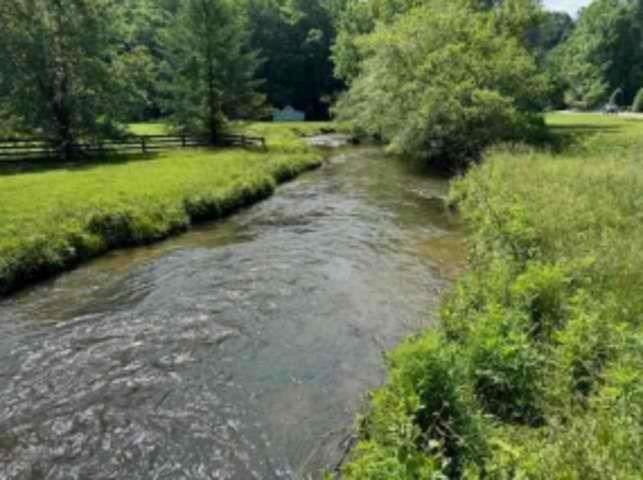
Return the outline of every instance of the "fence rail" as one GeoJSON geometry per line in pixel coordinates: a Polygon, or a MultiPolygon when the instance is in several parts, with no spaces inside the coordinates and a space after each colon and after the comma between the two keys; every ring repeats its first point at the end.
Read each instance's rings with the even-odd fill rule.
{"type": "MultiPolygon", "coordinates": [[[[130,136],[114,139],[104,139],[88,142],[81,142],[71,145],[71,150],[78,156],[114,153],[138,153],[147,154],[152,152],[178,148],[201,147],[212,146],[211,142],[201,137],[185,135],[143,135],[141,136],[130,136]]],[[[0,138],[0,160],[15,160],[49,158],[58,156],[60,152],[56,143],[43,138],[0,138]]],[[[247,148],[252,147],[266,147],[265,138],[236,134],[226,134],[221,136],[216,146],[223,146],[247,148]]]]}

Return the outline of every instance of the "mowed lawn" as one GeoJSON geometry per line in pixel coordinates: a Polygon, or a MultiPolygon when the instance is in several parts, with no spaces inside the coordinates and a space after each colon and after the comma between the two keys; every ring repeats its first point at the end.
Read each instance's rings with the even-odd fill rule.
{"type": "MultiPolygon", "coordinates": [[[[213,219],[270,194],[278,183],[320,163],[320,154],[308,148],[299,137],[319,131],[323,124],[296,124],[236,125],[237,129],[266,136],[268,149],[189,149],[169,151],[155,156],[116,156],[98,161],[60,164],[52,161],[38,164],[20,163],[0,164],[0,294],[35,280],[63,270],[114,247],[150,242],[186,228],[195,220],[213,219]]],[[[164,127],[160,124],[143,124],[134,126],[134,133],[163,133],[164,127]]]]}
{"type": "Polygon", "coordinates": [[[616,116],[597,113],[569,113],[557,112],[546,116],[547,124],[551,127],[553,132],[566,141],[564,154],[568,156],[579,154],[592,157],[609,156],[640,158],[643,153],[643,115],[639,118],[631,118],[623,116],[616,116]]]}

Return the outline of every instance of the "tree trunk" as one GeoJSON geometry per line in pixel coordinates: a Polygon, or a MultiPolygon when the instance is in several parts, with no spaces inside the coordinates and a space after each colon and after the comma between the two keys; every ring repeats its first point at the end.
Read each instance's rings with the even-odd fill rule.
{"type": "Polygon", "coordinates": [[[74,156],[74,144],[75,140],[72,126],[71,113],[66,105],[68,98],[68,83],[66,74],[64,70],[56,89],[54,104],[54,113],[57,126],[57,133],[56,144],[61,160],[71,160],[74,156]]]}
{"type": "Polygon", "coordinates": [[[54,57],[54,67],[52,73],[53,100],[52,100],[54,117],[56,124],[56,147],[61,160],[68,160],[73,158],[75,154],[74,149],[74,143],[75,141],[72,122],[73,113],[69,107],[70,86],[69,67],[66,62],[64,42],[65,28],[63,17],[64,8],[59,0],[54,0],[56,27],[53,38],[52,52],[54,57]]]}
{"type": "Polygon", "coordinates": [[[61,160],[71,160],[75,156],[74,145],[74,140],[73,135],[69,126],[67,123],[62,123],[59,130],[58,149],[61,160]]]}
{"type": "Polygon", "coordinates": [[[213,146],[219,144],[219,121],[218,117],[219,113],[217,104],[216,93],[214,82],[214,68],[211,60],[209,61],[208,70],[208,113],[209,117],[208,121],[209,135],[209,143],[213,146]]]}

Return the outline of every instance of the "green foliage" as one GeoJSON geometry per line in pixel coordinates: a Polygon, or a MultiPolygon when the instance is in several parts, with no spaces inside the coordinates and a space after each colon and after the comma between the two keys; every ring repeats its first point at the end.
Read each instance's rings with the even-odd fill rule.
{"type": "Polygon", "coordinates": [[[162,73],[167,80],[165,86],[168,98],[168,109],[177,128],[183,131],[206,133],[213,144],[217,143],[227,118],[246,118],[259,110],[264,99],[255,93],[259,83],[255,78],[255,72],[259,64],[256,53],[248,48],[248,32],[242,10],[234,2],[227,0],[190,0],[180,3],[173,22],[162,38],[167,60],[162,73]]]}
{"type": "Polygon", "coordinates": [[[4,107],[0,103],[0,137],[6,138],[15,136],[16,134],[20,132],[21,128],[19,120],[15,116],[14,114],[10,113],[8,107],[4,107]]]}
{"type": "Polygon", "coordinates": [[[574,27],[574,22],[570,15],[564,12],[553,12],[547,11],[541,13],[539,20],[533,28],[529,29],[527,33],[529,46],[536,50],[537,56],[543,59],[546,55],[568,39],[574,27]]]}
{"type": "Polygon", "coordinates": [[[557,68],[563,76],[567,84],[566,101],[570,106],[585,109],[593,108],[608,100],[610,92],[622,87],[622,103],[629,105],[643,80],[643,4],[638,0],[594,0],[588,7],[582,10],[577,24],[568,41],[563,44],[556,56],[557,68]]]}
{"type": "Polygon", "coordinates": [[[492,305],[488,307],[488,311],[475,316],[476,328],[467,344],[472,380],[477,398],[484,410],[504,421],[534,424],[540,421],[540,399],[543,380],[542,378],[543,356],[532,343],[529,336],[525,331],[523,316],[519,309],[511,310],[492,305]]]}
{"type": "Polygon", "coordinates": [[[166,113],[163,108],[163,97],[161,73],[161,67],[164,57],[164,52],[161,44],[162,40],[162,34],[174,21],[176,10],[172,11],[171,6],[162,1],[148,0],[124,0],[119,3],[118,12],[122,26],[120,37],[121,45],[117,59],[117,66],[125,83],[125,91],[127,95],[127,102],[121,106],[128,121],[138,121],[153,118],[158,118],[166,113]]]}
{"type": "Polygon", "coordinates": [[[544,92],[544,80],[538,73],[534,62],[515,33],[523,23],[522,17],[514,18],[499,11],[478,11],[465,1],[454,1],[446,5],[442,2],[427,2],[403,15],[398,15],[390,25],[381,24],[374,32],[359,39],[358,46],[363,60],[360,64],[360,74],[351,82],[349,92],[337,103],[338,118],[351,122],[357,130],[389,141],[389,151],[443,162],[450,166],[457,165],[476,157],[486,146],[495,141],[530,137],[539,133],[538,122],[529,112],[539,107],[539,95],[544,92]]]}
{"type": "Polygon", "coordinates": [[[258,77],[266,81],[260,88],[273,106],[280,108],[290,105],[306,113],[308,119],[328,119],[328,102],[341,85],[333,77],[333,67],[330,57],[330,48],[335,38],[335,31],[332,19],[332,2],[328,0],[245,0],[250,33],[250,43],[253,49],[259,51],[263,61],[257,71],[258,77]]]}
{"type": "Polygon", "coordinates": [[[556,406],[557,390],[561,389],[567,393],[568,397],[576,400],[588,398],[600,381],[600,375],[606,363],[611,359],[621,346],[617,344],[619,336],[623,334],[628,328],[623,325],[619,324],[618,316],[613,308],[606,307],[587,297],[587,293],[581,292],[573,301],[572,309],[566,325],[558,331],[554,340],[561,347],[556,350],[554,360],[559,367],[558,372],[562,377],[556,379],[555,387],[550,388],[551,394],[550,403],[556,406]]]}
{"type": "Polygon", "coordinates": [[[69,144],[81,137],[115,134],[119,121],[143,121],[173,115],[176,124],[186,129],[205,130],[221,130],[225,118],[265,117],[269,114],[257,90],[267,94],[270,102],[281,107],[289,104],[306,111],[309,118],[327,118],[329,104],[340,83],[333,78],[330,50],[335,34],[332,17],[336,2],[332,0],[192,0],[184,2],[173,0],[62,0],[58,2],[20,0],[0,6],[0,21],[3,25],[3,40],[0,51],[4,60],[0,68],[0,98],[8,100],[12,113],[30,133],[44,133],[69,144]]]}
{"type": "Polygon", "coordinates": [[[18,0],[14,2],[3,2],[0,6],[0,23],[3,27],[0,54],[3,60],[0,69],[0,94],[8,114],[19,121],[21,127],[30,131],[43,134],[57,142],[63,154],[69,155],[72,143],[81,136],[93,136],[114,131],[114,121],[122,117],[119,107],[123,92],[121,81],[114,68],[118,47],[115,39],[119,37],[120,24],[114,2],[110,0],[62,0],[54,2],[42,0],[29,1],[18,0]]]}
{"type": "MultiPolygon", "coordinates": [[[[61,168],[46,163],[13,167],[6,165],[0,171],[0,294],[63,270],[114,247],[147,243],[185,229],[194,221],[219,218],[235,209],[267,196],[273,191],[277,182],[284,181],[305,170],[319,165],[320,159],[301,142],[292,127],[269,125],[239,125],[239,129],[267,136],[268,151],[228,150],[224,151],[184,150],[166,153],[151,159],[117,157],[92,164],[85,162],[76,169],[71,163],[61,168]]],[[[309,133],[320,129],[319,124],[295,125],[309,133]]]]}
{"type": "Polygon", "coordinates": [[[472,395],[461,382],[466,376],[460,356],[437,334],[428,333],[415,339],[405,342],[392,353],[389,359],[390,384],[373,393],[372,410],[362,425],[362,434],[365,439],[355,450],[355,462],[348,465],[345,471],[347,478],[380,478],[375,467],[388,469],[404,478],[445,478],[459,475],[465,462],[475,462],[485,445],[479,427],[480,418],[470,411],[472,395]]]}
{"type": "Polygon", "coordinates": [[[417,453],[413,453],[413,458],[404,457],[400,458],[396,449],[387,449],[372,441],[363,441],[354,449],[355,461],[346,466],[341,477],[350,480],[412,480],[416,479],[437,480],[443,480],[447,478],[442,471],[441,463],[434,458],[417,453]]]}
{"type": "Polygon", "coordinates": [[[643,122],[592,115],[559,115],[548,118],[557,135],[576,135],[562,156],[521,148],[498,147],[487,154],[482,165],[474,167],[452,187],[452,201],[457,204],[469,228],[470,267],[445,299],[438,328],[403,343],[390,357],[389,383],[373,395],[370,412],[362,423],[362,442],[346,469],[351,478],[377,478],[375,466],[389,469],[396,478],[431,478],[435,470],[413,470],[418,465],[441,466],[441,473],[449,478],[532,479],[567,478],[571,479],[638,478],[643,470],[642,448],[643,406],[643,255],[642,176],[640,169],[640,152],[643,147],[643,122]],[[426,448],[434,440],[441,448],[426,448]]]}
{"type": "Polygon", "coordinates": [[[349,83],[357,77],[361,70],[361,62],[365,58],[358,45],[360,36],[372,33],[378,23],[386,25],[390,24],[400,15],[412,8],[422,4],[422,0],[373,0],[369,1],[353,0],[340,0],[335,10],[335,23],[337,31],[337,37],[332,49],[332,56],[335,67],[335,76],[349,83]]]}
{"type": "Polygon", "coordinates": [[[643,88],[641,88],[638,92],[633,102],[632,107],[632,111],[636,113],[643,113],[643,88]]]}

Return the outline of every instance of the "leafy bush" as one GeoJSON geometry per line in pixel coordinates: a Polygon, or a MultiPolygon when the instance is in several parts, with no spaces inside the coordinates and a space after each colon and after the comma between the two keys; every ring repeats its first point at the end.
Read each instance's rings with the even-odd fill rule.
{"type": "Polygon", "coordinates": [[[363,471],[359,465],[368,464],[367,458],[375,453],[380,456],[383,451],[374,449],[373,442],[383,447],[390,457],[396,458],[405,465],[405,476],[399,478],[444,478],[440,476],[426,477],[420,475],[427,472],[453,477],[460,474],[464,465],[476,461],[484,448],[479,417],[472,408],[472,395],[463,382],[466,377],[462,362],[455,351],[438,334],[430,333],[404,343],[389,356],[390,384],[373,393],[372,410],[362,424],[362,436],[366,439],[354,453],[356,461],[348,466],[346,471],[348,478],[372,478],[359,476],[363,471]]]}
{"type": "Polygon", "coordinates": [[[405,456],[400,457],[396,449],[382,447],[377,442],[366,441],[359,444],[353,453],[357,458],[344,469],[343,476],[346,480],[356,479],[363,480],[412,480],[421,478],[428,480],[445,480],[446,478],[442,472],[442,464],[433,458],[417,452],[413,453],[412,458],[405,456]]]}
{"type": "Polygon", "coordinates": [[[489,306],[489,310],[475,319],[476,326],[469,341],[469,353],[468,360],[471,371],[471,376],[477,398],[484,410],[505,421],[531,424],[540,422],[540,401],[543,379],[541,378],[544,364],[544,357],[531,342],[525,327],[526,323],[520,312],[489,306]]]}

